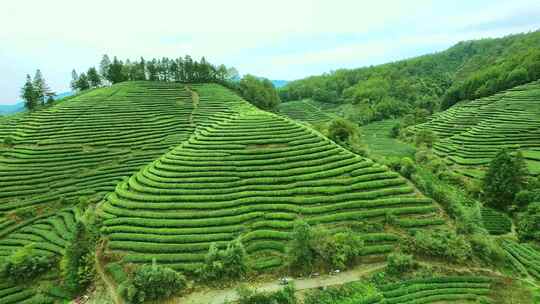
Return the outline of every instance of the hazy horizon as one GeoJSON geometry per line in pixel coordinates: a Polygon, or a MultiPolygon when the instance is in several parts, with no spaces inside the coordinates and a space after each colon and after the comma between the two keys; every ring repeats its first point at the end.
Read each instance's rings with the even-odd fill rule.
{"type": "Polygon", "coordinates": [[[462,40],[499,37],[511,34],[537,30],[540,26],[540,2],[528,0],[514,1],[455,1],[451,3],[435,3],[431,1],[380,1],[368,4],[357,1],[275,1],[270,5],[263,5],[254,1],[153,1],[151,7],[142,5],[137,1],[93,1],[91,5],[86,2],[61,0],[54,3],[24,0],[3,2],[0,14],[0,25],[4,29],[0,34],[0,104],[12,104],[19,100],[19,91],[27,74],[33,75],[36,69],[40,68],[51,88],[58,93],[68,91],[72,68],[81,71],[98,64],[103,54],[124,58],[176,57],[188,54],[196,58],[204,56],[213,63],[236,67],[242,74],[249,73],[277,80],[292,80],[341,68],[352,68],[389,62],[444,50],[462,40]]]}

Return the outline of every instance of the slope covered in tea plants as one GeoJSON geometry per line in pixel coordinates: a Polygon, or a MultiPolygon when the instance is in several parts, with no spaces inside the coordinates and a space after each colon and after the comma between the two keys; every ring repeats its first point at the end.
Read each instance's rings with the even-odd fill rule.
{"type": "MultiPolygon", "coordinates": [[[[405,179],[384,167],[346,150],[310,128],[274,114],[258,110],[231,92],[217,85],[194,86],[200,97],[199,108],[214,109],[225,106],[231,110],[226,116],[214,115],[211,109],[196,115],[214,116],[204,124],[200,124],[190,138],[118,185],[102,207],[106,218],[103,231],[109,240],[109,249],[123,257],[123,262],[150,263],[154,260],[180,270],[193,270],[203,261],[211,242],[222,248],[230,241],[240,236],[257,269],[281,265],[286,243],[295,219],[302,218],[311,224],[324,224],[337,229],[341,226],[381,222],[388,214],[395,216],[395,225],[409,228],[443,224],[438,208],[430,200],[415,192],[405,179]]],[[[363,255],[382,254],[391,251],[398,236],[381,230],[375,233],[365,233],[363,255]]]]}
{"type": "MultiPolygon", "coordinates": [[[[80,196],[112,191],[117,183],[140,167],[155,159],[186,138],[195,130],[190,118],[193,106],[188,92],[178,85],[151,83],[128,83],[106,88],[98,89],[44,110],[11,119],[5,119],[0,127],[3,137],[9,137],[11,144],[3,146],[0,151],[0,186],[3,190],[0,194],[0,211],[2,215],[11,215],[9,223],[21,222],[22,218],[18,214],[26,214],[25,210],[39,213],[42,208],[59,201],[68,204],[76,202],[80,196]]],[[[5,228],[12,225],[3,223],[0,235],[6,235],[5,228]]]]}
{"type": "Polygon", "coordinates": [[[337,107],[332,104],[316,102],[310,99],[304,100],[292,101],[281,103],[278,108],[280,113],[290,118],[295,120],[313,123],[322,122],[327,121],[332,119],[332,115],[328,113],[332,109],[337,107]]]}
{"type": "MultiPolygon", "coordinates": [[[[62,257],[67,241],[72,237],[74,223],[79,221],[84,211],[70,207],[81,202],[97,202],[107,193],[113,191],[117,183],[160,156],[189,137],[197,124],[204,125],[208,118],[227,114],[227,109],[216,104],[210,109],[199,108],[196,99],[184,85],[153,82],[131,82],[93,90],[43,110],[0,118],[0,137],[4,144],[0,146],[0,228],[0,259],[14,254],[17,250],[30,245],[42,256],[62,257]]],[[[38,288],[24,289],[22,285],[3,284],[0,293],[0,303],[19,303],[33,296],[38,288]]],[[[56,279],[52,270],[50,280],[56,279]]]]}
{"type": "MultiPolygon", "coordinates": [[[[396,229],[386,230],[385,225],[391,217],[393,227],[407,229],[444,224],[439,208],[429,199],[418,193],[405,179],[370,160],[349,152],[312,129],[283,117],[259,110],[222,86],[211,84],[187,86],[180,84],[149,82],[128,82],[93,90],[40,111],[3,118],[0,125],[0,135],[4,140],[0,152],[0,258],[11,256],[20,249],[30,246],[40,255],[61,258],[74,233],[74,227],[84,218],[86,202],[96,202],[106,197],[99,210],[105,219],[102,231],[108,240],[108,251],[120,254],[124,262],[149,263],[153,260],[180,270],[192,270],[202,262],[211,242],[223,247],[230,241],[240,236],[250,254],[252,266],[259,269],[282,265],[285,246],[295,218],[303,218],[311,224],[324,224],[336,231],[347,225],[358,228],[365,242],[361,255],[376,258],[393,250],[400,237],[396,229]]],[[[23,283],[0,284],[0,303],[18,303],[32,300],[38,289],[23,283]]],[[[66,298],[65,292],[53,286],[38,288],[50,300],[66,298]]],[[[59,279],[59,272],[53,269],[43,278],[51,283],[59,279]]]]}
{"type": "MultiPolygon", "coordinates": [[[[522,151],[532,174],[536,175],[540,174],[540,82],[535,82],[517,87],[492,96],[471,101],[462,102],[441,113],[436,114],[426,123],[414,127],[415,132],[425,128],[438,134],[439,140],[434,146],[435,153],[446,159],[449,164],[455,164],[463,168],[462,172],[467,174],[468,170],[487,165],[500,149],[506,148],[512,151],[518,150],[522,151]]],[[[470,176],[477,177],[476,171],[471,171],[470,176]]]]}

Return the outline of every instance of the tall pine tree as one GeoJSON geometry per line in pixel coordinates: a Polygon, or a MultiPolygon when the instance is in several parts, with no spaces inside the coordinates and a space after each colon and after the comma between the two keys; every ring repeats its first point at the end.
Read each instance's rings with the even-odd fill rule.
{"type": "Polygon", "coordinates": [[[37,69],[33,80],[33,85],[36,96],[37,102],[42,104],[42,106],[45,102],[45,96],[47,96],[50,91],[40,70],[41,69],[37,69]]]}
{"type": "Polygon", "coordinates": [[[99,72],[103,79],[108,79],[109,77],[109,70],[111,63],[110,59],[109,58],[107,54],[103,55],[102,59],[100,63],[99,72]]]}
{"type": "Polygon", "coordinates": [[[72,79],[70,83],[70,86],[73,91],[77,91],[78,89],[77,84],[79,77],[75,69],[73,69],[72,72],[72,79]]]}
{"type": "Polygon", "coordinates": [[[92,87],[93,88],[100,87],[102,83],[102,80],[95,67],[90,67],[92,68],[89,68],[86,75],[88,79],[91,88],[92,87]]]}
{"type": "Polygon", "coordinates": [[[26,80],[26,81],[22,89],[21,96],[24,100],[24,104],[26,109],[30,111],[34,110],[38,105],[36,92],[34,88],[33,82],[31,77],[27,73],[26,80]]]}
{"type": "Polygon", "coordinates": [[[82,73],[79,77],[76,84],[77,89],[80,91],[86,90],[90,88],[90,83],[89,83],[87,75],[84,73],[82,73]]]}

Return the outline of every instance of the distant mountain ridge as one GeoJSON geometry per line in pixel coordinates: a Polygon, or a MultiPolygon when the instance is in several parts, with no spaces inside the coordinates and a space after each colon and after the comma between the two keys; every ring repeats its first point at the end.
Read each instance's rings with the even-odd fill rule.
{"type": "Polygon", "coordinates": [[[290,81],[284,80],[271,80],[272,84],[277,88],[280,88],[286,86],[289,82],[290,81]]]}
{"type": "MultiPolygon", "coordinates": [[[[22,101],[18,101],[14,104],[12,104],[4,105],[0,104],[0,115],[4,115],[16,113],[24,111],[24,102],[22,101]]],[[[74,94],[73,92],[65,92],[58,94],[55,99],[59,99],[70,96],[74,94]]]]}

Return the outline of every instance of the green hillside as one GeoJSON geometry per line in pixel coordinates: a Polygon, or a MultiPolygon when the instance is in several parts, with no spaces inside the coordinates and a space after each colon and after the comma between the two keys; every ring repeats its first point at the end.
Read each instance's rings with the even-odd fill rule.
{"type": "MultiPolygon", "coordinates": [[[[215,109],[219,105],[229,107],[231,112],[225,117],[209,112],[208,123],[200,126],[188,140],[141,170],[126,181],[119,184],[113,194],[109,195],[103,207],[106,217],[104,231],[110,240],[109,249],[124,254],[123,262],[148,263],[155,259],[176,269],[191,270],[203,262],[210,243],[215,241],[221,248],[240,234],[256,268],[281,265],[286,242],[295,219],[303,218],[312,224],[343,225],[361,221],[379,221],[389,212],[398,217],[398,227],[401,218],[407,218],[403,225],[408,228],[442,224],[438,209],[427,199],[415,193],[406,180],[369,160],[351,153],[306,127],[279,116],[258,110],[223,88],[215,85],[194,86],[200,95],[200,108],[215,109]]],[[[363,235],[369,245],[364,248],[365,255],[387,253],[398,236],[381,232],[363,235]]]]}
{"type": "MultiPolygon", "coordinates": [[[[190,121],[190,115],[193,109],[191,101],[187,102],[188,92],[178,85],[160,84],[137,84],[129,83],[91,91],[69,101],[48,109],[6,120],[1,128],[3,136],[11,137],[12,145],[1,147],[0,169],[2,192],[0,196],[1,203],[0,211],[4,214],[33,210],[38,213],[45,212],[48,205],[60,202],[69,205],[77,201],[80,196],[88,196],[112,191],[118,182],[181,142],[193,132],[194,126],[190,121]]],[[[24,220],[17,225],[22,226],[25,219],[15,219],[3,224],[0,235],[4,235],[7,228],[19,220],[24,220]]]]}
{"type": "MultiPolygon", "coordinates": [[[[225,88],[214,84],[188,86],[161,82],[125,82],[111,87],[95,89],[40,111],[3,118],[0,128],[4,140],[0,160],[0,182],[3,190],[0,194],[0,257],[8,257],[21,248],[30,248],[40,255],[61,258],[72,239],[78,222],[89,215],[87,208],[104,199],[99,208],[104,219],[102,232],[108,241],[106,253],[121,257],[124,263],[151,263],[153,259],[178,270],[191,271],[201,264],[212,241],[221,247],[240,235],[255,270],[283,265],[285,248],[294,219],[302,218],[313,224],[324,224],[332,229],[369,223],[380,226],[361,235],[366,244],[362,251],[363,256],[379,257],[392,251],[403,229],[440,225],[444,223],[438,207],[415,190],[405,179],[372,161],[347,151],[308,127],[277,115],[259,110],[225,88]],[[392,231],[385,231],[383,222],[390,213],[394,218],[392,231]]],[[[30,303],[39,290],[29,285],[4,282],[0,286],[0,303],[30,303]]],[[[68,297],[59,287],[44,285],[39,294],[48,296],[46,303],[68,297]]],[[[52,269],[39,283],[59,281],[59,271],[52,269]]]]}
{"type": "Polygon", "coordinates": [[[501,38],[466,41],[460,42],[444,51],[403,60],[369,67],[339,69],[335,71],[290,82],[279,91],[282,101],[293,101],[309,99],[340,106],[349,105],[342,113],[346,116],[355,116],[353,120],[363,123],[402,116],[422,109],[432,113],[440,107],[444,110],[459,101],[488,96],[515,86],[539,79],[540,45],[540,31],[506,36],[501,38]]]}
{"type": "Polygon", "coordinates": [[[446,160],[448,164],[456,165],[461,172],[472,177],[478,177],[482,174],[479,170],[487,165],[500,149],[505,148],[514,151],[521,150],[533,175],[540,175],[540,82],[534,82],[526,85],[519,86],[492,96],[468,102],[462,102],[441,113],[436,114],[426,123],[413,127],[414,131],[425,129],[431,130],[438,135],[439,141],[435,143],[434,148],[435,153],[446,160]]]}

